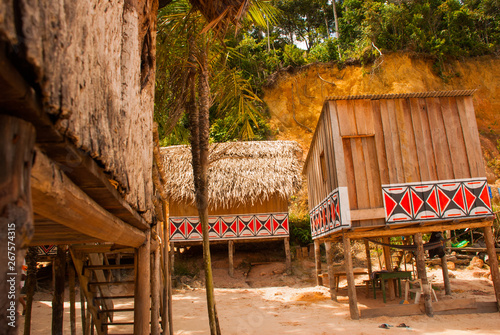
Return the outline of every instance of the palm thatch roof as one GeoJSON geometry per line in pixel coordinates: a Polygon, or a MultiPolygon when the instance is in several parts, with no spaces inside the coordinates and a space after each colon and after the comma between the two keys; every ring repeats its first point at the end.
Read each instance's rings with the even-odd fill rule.
{"type": "MultiPolygon", "coordinates": [[[[299,189],[301,184],[301,165],[299,161],[301,150],[298,144],[292,141],[256,141],[254,142],[232,142],[212,144],[210,148],[209,160],[210,164],[208,172],[209,178],[209,205],[218,208],[228,208],[250,203],[254,204],[268,199],[276,194],[286,199],[299,189]]],[[[161,148],[163,164],[168,180],[165,181],[165,190],[170,199],[182,203],[194,203],[194,188],[192,166],[192,160],[190,146],[182,145],[161,148]]]]}

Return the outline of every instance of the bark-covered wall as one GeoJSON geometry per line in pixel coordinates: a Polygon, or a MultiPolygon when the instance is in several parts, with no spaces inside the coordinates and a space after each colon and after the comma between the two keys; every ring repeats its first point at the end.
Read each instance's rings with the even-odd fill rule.
{"type": "Polygon", "coordinates": [[[152,129],[154,88],[156,17],[158,4],[156,0],[128,0],[122,1],[94,0],[82,1],[66,0],[54,1],[32,0],[1,0],[0,5],[0,38],[15,57],[14,61],[26,79],[42,97],[44,110],[51,116],[58,129],[79,148],[87,152],[110,173],[110,177],[118,182],[126,200],[135,208],[142,212],[150,208],[152,185],[151,175],[152,159],[152,129]]]}

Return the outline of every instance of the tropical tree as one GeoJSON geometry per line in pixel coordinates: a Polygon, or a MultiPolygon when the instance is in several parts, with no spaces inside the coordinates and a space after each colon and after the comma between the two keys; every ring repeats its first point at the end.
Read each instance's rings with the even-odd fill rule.
{"type": "Polygon", "coordinates": [[[273,14],[270,5],[260,2],[236,1],[228,5],[225,1],[203,2],[191,1],[193,7],[184,0],[177,0],[160,12],[158,38],[158,90],[162,96],[157,97],[157,118],[162,124],[163,135],[168,134],[184,113],[188,116],[195,192],[195,202],[202,227],[204,267],[208,314],[211,334],[220,334],[215,302],[209,242],[208,203],[209,129],[209,116],[210,108],[214,103],[220,112],[233,115],[237,124],[245,124],[240,129],[244,138],[251,138],[253,134],[252,124],[256,126],[259,112],[255,104],[261,101],[253,92],[249,84],[238,71],[232,71],[227,65],[230,59],[239,55],[224,44],[224,38],[235,31],[247,12],[250,19],[261,25],[265,25],[267,20],[273,20],[273,14]]]}

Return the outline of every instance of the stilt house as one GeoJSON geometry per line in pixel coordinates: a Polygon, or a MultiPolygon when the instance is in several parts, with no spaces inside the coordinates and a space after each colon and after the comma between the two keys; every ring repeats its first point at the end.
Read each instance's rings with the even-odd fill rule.
{"type": "MultiPolygon", "coordinates": [[[[307,175],[312,236],[319,253],[319,244],[342,240],[346,250],[346,266],[352,317],[358,317],[350,256],[349,240],[356,239],[416,235],[415,244],[421,234],[470,227],[483,227],[490,254],[492,272],[498,301],[500,290],[497,259],[494,249],[491,226],[493,217],[472,98],[473,91],[458,91],[330,97],[325,101],[308,154],[303,171],[307,175]]],[[[322,273],[318,264],[317,275],[322,273]]]]}
{"type": "MultiPolygon", "coordinates": [[[[222,241],[231,243],[276,239],[283,239],[287,249],[289,233],[288,210],[288,200],[301,184],[299,157],[301,151],[297,143],[289,141],[257,141],[253,142],[233,142],[212,144],[210,148],[209,185],[209,207],[210,241],[222,241]]],[[[200,243],[202,231],[194,201],[194,189],[190,146],[173,146],[161,148],[163,162],[168,180],[165,184],[165,190],[169,199],[170,240],[177,245],[187,245],[191,243],[200,243]]]]}

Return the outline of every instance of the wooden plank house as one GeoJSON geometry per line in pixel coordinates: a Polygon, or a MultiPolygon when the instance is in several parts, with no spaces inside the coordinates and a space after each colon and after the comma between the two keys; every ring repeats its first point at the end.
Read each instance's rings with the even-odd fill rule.
{"type": "MultiPolygon", "coordinates": [[[[232,263],[234,248],[234,242],[241,243],[275,240],[284,240],[286,255],[287,267],[290,268],[288,207],[288,200],[301,184],[299,159],[300,149],[297,143],[289,141],[256,141],[254,142],[232,142],[212,144],[210,148],[209,187],[209,209],[210,239],[212,243],[222,242],[229,244],[229,271],[232,275],[233,267],[232,263]]],[[[189,146],[173,146],[162,148],[163,162],[168,180],[164,183],[169,203],[170,240],[177,246],[201,243],[201,227],[194,201],[194,188],[191,163],[191,152],[189,146]]]]}
{"type": "MultiPolygon", "coordinates": [[[[309,204],[312,234],[318,256],[320,243],[325,243],[328,251],[331,242],[340,241],[344,244],[349,299],[352,318],[359,318],[350,253],[350,240],[369,238],[383,238],[387,243],[390,236],[413,236],[417,250],[417,271],[423,282],[427,282],[424,264],[422,233],[426,233],[479,227],[483,229],[488,248],[491,270],[496,294],[497,306],[500,301],[500,281],[491,228],[493,217],[472,98],[473,90],[436,92],[329,97],[325,102],[316,128],[303,171],[308,181],[309,204]]],[[[432,314],[430,294],[424,291],[427,314],[432,314]]],[[[329,273],[331,278],[334,272],[329,259],[329,273]]],[[[317,276],[321,274],[320,264],[317,259],[317,276]]]]}

